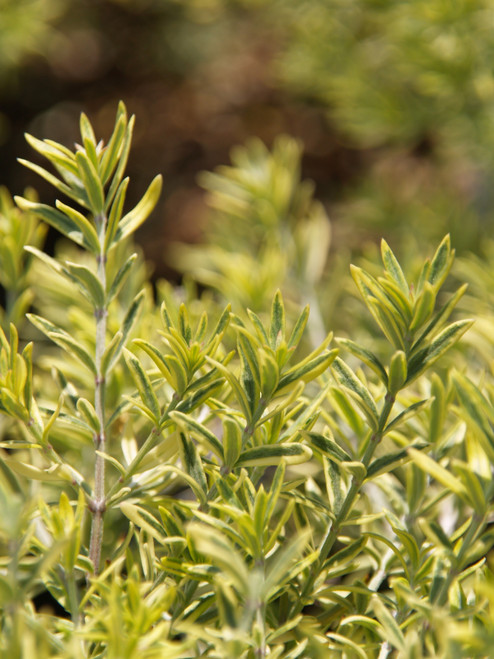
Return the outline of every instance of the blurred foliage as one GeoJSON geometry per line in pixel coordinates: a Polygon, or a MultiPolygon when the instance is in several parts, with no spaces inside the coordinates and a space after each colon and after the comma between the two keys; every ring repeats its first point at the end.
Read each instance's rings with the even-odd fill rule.
{"type": "Polygon", "coordinates": [[[317,192],[333,221],[333,248],[339,252],[348,248],[357,252],[383,234],[403,245],[404,258],[450,231],[458,250],[477,249],[492,225],[493,122],[492,32],[489,28],[493,12],[491,0],[407,2],[308,0],[304,2],[253,0],[109,0],[68,4],[60,0],[29,4],[3,3],[5,44],[12,43],[1,70],[16,85],[1,83],[0,96],[4,96],[4,180],[14,191],[32,183],[11,166],[14,156],[21,152],[20,135],[25,129],[68,143],[76,139],[72,128],[81,104],[93,112],[98,130],[109,134],[115,100],[124,97],[146,126],[135,135],[140,169],[130,170],[139,190],[149,170],[163,170],[168,183],[158,216],[139,236],[159,275],[170,273],[161,260],[169,239],[197,242],[208,221],[193,179],[199,169],[211,169],[226,160],[229,148],[255,134],[270,146],[279,133],[290,133],[304,144],[303,175],[315,180],[317,192]],[[160,240],[155,238],[159,219],[160,240]]]}

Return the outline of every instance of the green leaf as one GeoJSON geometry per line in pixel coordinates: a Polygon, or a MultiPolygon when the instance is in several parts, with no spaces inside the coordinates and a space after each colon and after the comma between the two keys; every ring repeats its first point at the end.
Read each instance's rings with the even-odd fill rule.
{"type": "Polygon", "coordinates": [[[124,348],[125,359],[140,395],[142,401],[151,414],[151,416],[156,425],[159,425],[159,420],[161,415],[160,411],[160,407],[149,378],[137,358],[129,351],[124,348]]]}
{"type": "Polygon", "coordinates": [[[105,293],[99,279],[87,266],[69,262],[66,262],[66,266],[68,271],[79,284],[85,293],[86,296],[92,304],[95,309],[102,310],[105,308],[105,293]]]}
{"type": "Polygon", "coordinates": [[[449,348],[453,346],[472,325],[474,321],[467,319],[450,324],[435,337],[428,346],[416,352],[410,359],[408,366],[408,375],[406,384],[408,384],[430,366],[446,352],[449,348]]]}
{"type": "Polygon", "coordinates": [[[65,236],[79,245],[90,249],[91,247],[84,237],[83,233],[80,231],[75,223],[63,213],[43,204],[32,202],[17,195],[14,199],[21,210],[34,213],[38,217],[46,222],[65,236]]]}
{"type": "Polygon", "coordinates": [[[296,322],[289,339],[287,346],[289,350],[294,349],[299,343],[301,339],[307,323],[309,318],[310,308],[307,304],[299,316],[296,322]]]}
{"type": "Polygon", "coordinates": [[[23,396],[25,407],[31,416],[32,398],[32,378],[33,364],[32,359],[33,347],[33,343],[29,342],[25,347],[22,352],[22,356],[24,360],[26,367],[26,379],[23,392],[23,396]]]}
{"type": "Polygon", "coordinates": [[[392,430],[411,417],[416,415],[418,411],[431,403],[431,399],[425,399],[415,403],[411,405],[401,412],[389,422],[385,428],[384,433],[385,434],[392,430]]]}
{"type": "Polygon", "coordinates": [[[292,384],[301,380],[305,382],[309,382],[314,380],[321,374],[327,370],[334,361],[338,353],[338,349],[333,349],[317,356],[309,360],[304,360],[284,373],[280,379],[275,393],[279,393],[292,384]]]}
{"type": "Polygon", "coordinates": [[[279,371],[277,361],[268,353],[262,350],[258,356],[260,362],[261,380],[261,389],[262,395],[265,400],[270,400],[270,399],[277,388],[279,383],[279,371]]]}
{"type": "Polygon", "coordinates": [[[22,475],[29,479],[47,482],[65,480],[64,476],[60,472],[58,468],[51,467],[47,469],[41,469],[28,463],[21,462],[15,458],[6,455],[1,458],[14,473],[22,475]]]}
{"type": "Polygon", "coordinates": [[[19,419],[25,423],[28,423],[29,417],[27,410],[24,406],[10,390],[4,388],[1,392],[1,400],[2,412],[6,412],[9,416],[19,419]]]}
{"type": "Polygon", "coordinates": [[[133,253],[120,268],[112,282],[107,294],[107,304],[109,305],[112,300],[117,296],[122,286],[129,274],[132,266],[137,258],[137,254],[133,253]]]}
{"type": "Polygon", "coordinates": [[[128,186],[130,178],[126,177],[120,184],[116,191],[115,198],[111,206],[105,238],[104,251],[107,253],[114,241],[122,215],[128,186]]]}
{"type": "Polygon", "coordinates": [[[492,427],[494,423],[494,412],[490,403],[475,384],[464,375],[456,372],[452,377],[462,407],[461,410],[469,421],[481,432],[478,435],[483,447],[490,459],[491,463],[494,463],[494,433],[492,427]]]}
{"type": "Polygon", "coordinates": [[[18,162],[24,166],[37,174],[53,186],[60,192],[78,203],[83,207],[87,207],[87,199],[77,190],[75,190],[42,167],[24,159],[19,158],[18,162]]]}
{"type": "MultiPolygon", "coordinates": [[[[107,372],[111,371],[120,357],[121,353],[134,326],[144,300],[145,292],[141,290],[136,296],[130,306],[124,318],[119,332],[121,336],[120,341],[116,348],[112,347],[113,354],[108,358],[106,366],[107,372]]],[[[106,349],[109,350],[110,346],[106,349]]]]}
{"type": "Polygon", "coordinates": [[[67,172],[73,177],[78,178],[78,171],[73,152],[65,147],[51,140],[40,140],[26,133],[25,134],[25,139],[31,147],[50,161],[58,170],[67,172]]]}
{"type": "Polygon", "coordinates": [[[86,114],[83,111],[80,116],[80,130],[83,141],[86,140],[90,141],[95,147],[96,143],[96,138],[91,124],[86,114]]]}
{"type": "Polygon", "coordinates": [[[398,318],[401,326],[405,329],[411,321],[412,317],[412,304],[409,295],[405,295],[396,283],[385,277],[378,277],[377,281],[381,286],[387,298],[399,315],[398,318]]]}
{"type": "Polygon", "coordinates": [[[338,464],[342,462],[350,461],[352,460],[351,456],[347,453],[337,444],[333,438],[329,438],[317,432],[309,431],[311,432],[303,432],[303,435],[306,436],[311,446],[329,457],[332,461],[336,461],[338,464]]]}
{"type": "Polygon", "coordinates": [[[177,411],[170,412],[170,416],[181,428],[186,429],[194,434],[201,443],[205,444],[207,448],[213,452],[217,457],[223,461],[223,446],[216,436],[202,424],[197,421],[190,416],[177,411]]]}
{"type": "Polygon", "coordinates": [[[409,328],[410,332],[414,332],[426,322],[429,320],[433,312],[436,300],[436,293],[431,283],[426,281],[414,304],[414,310],[412,319],[409,328]]]}
{"type": "Polygon", "coordinates": [[[98,236],[94,227],[87,219],[85,216],[69,206],[57,200],[55,203],[57,208],[71,219],[83,235],[87,244],[93,253],[99,254],[100,250],[100,245],[98,236]]]}
{"type": "Polygon", "coordinates": [[[100,433],[101,428],[100,423],[93,406],[89,401],[81,397],[77,402],[77,408],[88,424],[97,434],[100,433]]]}
{"type": "Polygon", "coordinates": [[[258,354],[259,350],[257,345],[253,337],[245,328],[238,326],[234,326],[237,331],[238,350],[241,355],[243,360],[247,363],[255,384],[256,389],[261,393],[261,383],[260,366],[258,354]]]}
{"type": "MultiPolygon", "coordinates": [[[[433,444],[437,443],[442,436],[443,427],[446,414],[446,398],[447,396],[443,382],[437,373],[432,373],[431,378],[431,395],[432,399],[429,417],[429,442],[433,444]]],[[[494,443],[492,449],[492,458],[494,461],[494,443]]]]}
{"type": "Polygon", "coordinates": [[[468,499],[468,494],[462,482],[449,471],[440,465],[429,456],[413,448],[409,448],[408,452],[413,461],[424,471],[431,476],[445,488],[463,499],[468,499]]]}
{"type": "Polygon", "coordinates": [[[119,156],[122,150],[127,123],[126,113],[125,110],[118,115],[114,129],[108,144],[104,150],[101,158],[100,171],[100,175],[103,185],[106,185],[114,170],[117,165],[119,156]]]}
{"type": "Polygon", "coordinates": [[[91,210],[95,216],[101,214],[104,209],[104,194],[101,181],[95,167],[89,158],[87,154],[82,151],[78,151],[75,155],[81,180],[82,180],[89,199],[91,210]]]}
{"type": "Polygon", "coordinates": [[[250,575],[244,562],[239,553],[225,536],[216,529],[208,527],[204,524],[193,523],[188,526],[188,534],[196,550],[207,557],[212,563],[220,568],[229,578],[231,582],[240,594],[247,598],[250,591],[250,575]]]}
{"type": "Polygon", "coordinates": [[[122,332],[118,331],[113,337],[112,339],[105,349],[101,359],[101,375],[104,376],[109,372],[111,365],[115,364],[120,354],[124,344],[122,332]]]}
{"type": "Polygon", "coordinates": [[[107,196],[105,208],[108,210],[114,198],[117,189],[121,182],[126,168],[132,140],[133,129],[135,122],[135,117],[133,114],[127,123],[121,151],[118,159],[117,164],[107,196]]]}
{"type": "Polygon", "coordinates": [[[459,460],[455,460],[453,466],[454,470],[458,473],[467,493],[472,507],[480,518],[481,518],[485,515],[487,507],[487,501],[480,481],[478,477],[467,463],[459,460]]]}
{"type": "Polygon", "coordinates": [[[291,538],[289,542],[285,542],[283,548],[276,552],[275,560],[271,562],[265,578],[262,589],[262,600],[269,601],[292,577],[291,570],[294,564],[299,562],[302,553],[309,540],[310,535],[310,531],[306,530],[299,535],[291,538]]]}
{"type": "Polygon", "coordinates": [[[210,400],[218,391],[223,386],[224,382],[222,378],[217,378],[196,389],[177,405],[176,411],[179,411],[188,414],[195,409],[202,405],[206,400],[210,400]]]}
{"type": "Polygon", "coordinates": [[[134,232],[147,218],[151,213],[156,205],[161,192],[162,182],[162,177],[159,175],[154,178],[143,197],[133,210],[126,214],[119,223],[115,237],[115,242],[117,242],[134,232]]]}
{"type": "Polygon", "coordinates": [[[407,318],[404,316],[400,305],[395,301],[394,296],[390,297],[387,293],[383,286],[370,275],[362,269],[352,265],[351,268],[351,273],[354,280],[364,301],[375,320],[389,341],[398,349],[404,349],[403,334],[406,330],[407,322],[407,318]]]}
{"type": "Polygon", "coordinates": [[[358,482],[362,482],[366,479],[367,470],[365,466],[362,462],[356,461],[350,461],[341,463],[341,468],[345,471],[347,471],[353,475],[358,482]]]}
{"type": "Polygon", "coordinates": [[[367,470],[366,478],[370,479],[382,473],[391,473],[395,467],[399,466],[410,459],[408,451],[410,447],[420,451],[429,445],[425,442],[416,442],[409,447],[394,451],[376,459],[370,464],[367,470]]]}
{"type": "Polygon", "coordinates": [[[333,632],[328,632],[326,635],[329,639],[335,641],[336,645],[330,645],[330,650],[336,650],[337,655],[346,656],[353,656],[358,657],[361,659],[368,659],[368,653],[354,641],[343,635],[333,632]],[[351,654],[341,650],[341,646],[350,650],[351,654]]]}
{"type": "Polygon", "coordinates": [[[434,328],[439,328],[449,317],[468,287],[468,285],[464,284],[453,294],[449,300],[432,318],[426,327],[415,341],[412,347],[412,354],[423,345],[427,336],[431,333],[434,328]]]}
{"type": "Polygon", "coordinates": [[[230,369],[220,362],[215,360],[208,356],[206,356],[206,360],[221,373],[230,385],[246,419],[250,423],[252,415],[248,399],[240,383],[230,369]]]}
{"type": "Polygon", "coordinates": [[[196,447],[192,441],[188,439],[184,433],[180,432],[180,455],[183,466],[190,477],[194,479],[194,480],[202,491],[204,496],[201,500],[207,499],[208,488],[205,473],[202,464],[202,462],[196,447]]]}
{"type": "Polygon", "coordinates": [[[378,376],[386,387],[388,383],[388,376],[383,365],[373,353],[351,340],[343,338],[336,339],[337,343],[348,349],[352,354],[358,358],[373,370],[378,376]]]}
{"type": "Polygon", "coordinates": [[[270,342],[270,346],[273,350],[277,349],[280,343],[284,338],[285,332],[285,314],[283,301],[281,292],[279,289],[276,293],[272,303],[270,332],[269,336],[270,342]]]}
{"type": "Polygon", "coordinates": [[[42,438],[44,443],[49,441],[50,432],[54,425],[61,412],[64,400],[64,396],[65,395],[61,394],[58,400],[57,405],[44,427],[43,432],[42,438]]]}
{"type": "Polygon", "coordinates": [[[390,363],[388,381],[388,390],[391,395],[396,395],[403,387],[406,381],[407,375],[407,361],[405,353],[401,350],[395,352],[390,363]]]}
{"type": "Polygon", "coordinates": [[[25,251],[32,254],[38,258],[50,268],[59,274],[63,275],[68,276],[67,270],[55,259],[49,256],[44,252],[30,245],[24,247],[25,251]]]}
{"type": "Polygon", "coordinates": [[[134,339],[133,343],[146,352],[156,365],[162,374],[175,391],[180,396],[185,392],[189,379],[182,363],[175,355],[164,354],[157,348],[147,341],[139,339],[134,339]]]}
{"type": "Polygon", "coordinates": [[[310,448],[301,444],[285,444],[266,445],[252,448],[243,451],[236,464],[235,467],[246,466],[261,466],[278,465],[282,459],[288,464],[298,464],[308,461],[312,455],[310,448]]]}
{"type": "Polygon", "coordinates": [[[381,635],[384,641],[391,643],[395,648],[401,651],[405,651],[406,645],[405,638],[398,624],[395,619],[378,596],[374,595],[371,601],[374,612],[382,627],[381,635]]]}
{"type": "Polygon", "coordinates": [[[399,263],[386,241],[382,238],[381,245],[381,252],[383,263],[387,273],[390,277],[399,287],[406,297],[409,295],[409,286],[399,263]]]}
{"type": "Polygon", "coordinates": [[[357,437],[362,437],[366,431],[366,427],[362,418],[355,409],[353,403],[353,395],[351,400],[347,389],[335,386],[330,389],[330,393],[334,407],[339,411],[341,417],[343,417],[357,437]]]}
{"type": "Polygon", "coordinates": [[[224,460],[225,466],[231,469],[234,467],[240,455],[242,447],[242,432],[237,422],[232,419],[228,418],[223,421],[223,442],[224,460]]]}
{"type": "Polygon", "coordinates": [[[262,344],[269,346],[269,339],[265,329],[259,317],[254,312],[247,308],[247,313],[256,331],[258,337],[262,344]]]}
{"type": "Polygon", "coordinates": [[[77,358],[90,370],[96,375],[97,373],[95,364],[93,359],[84,347],[75,339],[66,332],[49,321],[39,316],[32,314],[25,314],[29,321],[34,325],[49,338],[55,343],[77,358]]]}
{"type": "Polygon", "coordinates": [[[348,545],[331,556],[325,563],[325,568],[341,563],[350,563],[352,559],[356,557],[361,552],[367,541],[367,536],[362,536],[354,541],[349,543],[348,545]]]}
{"type": "Polygon", "coordinates": [[[142,507],[128,502],[121,502],[120,509],[125,516],[138,528],[142,529],[162,545],[173,544],[185,544],[185,538],[170,537],[165,534],[162,524],[152,515],[142,507]]]}
{"type": "Polygon", "coordinates": [[[380,303],[376,297],[368,296],[366,300],[367,305],[378,325],[389,342],[398,350],[405,350],[405,345],[403,335],[403,331],[400,327],[399,318],[387,305],[385,306],[380,303]]]}
{"type": "Polygon", "coordinates": [[[337,357],[334,361],[332,368],[338,383],[346,388],[359,405],[374,430],[377,430],[379,423],[379,414],[375,403],[369,391],[357,377],[351,369],[341,359],[337,357]]]}
{"type": "Polygon", "coordinates": [[[434,287],[436,291],[440,288],[450,270],[454,257],[454,250],[451,250],[450,237],[448,233],[442,241],[437,249],[435,254],[431,262],[428,274],[428,280],[434,287]]]}

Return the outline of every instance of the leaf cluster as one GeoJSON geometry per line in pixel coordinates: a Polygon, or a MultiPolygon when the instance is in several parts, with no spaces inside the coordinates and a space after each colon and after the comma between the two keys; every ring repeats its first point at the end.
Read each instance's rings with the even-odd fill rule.
{"type": "MultiPolygon", "coordinates": [[[[7,656],[68,657],[316,657],[487,657],[492,639],[493,574],[487,557],[494,544],[492,530],[493,390],[489,371],[482,378],[469,367],[469,346],[460,340],[473,321],[452,318],[466,288],[445,295],[442,290],[455,258],[447,235],[411,280],[386,241],[381,242],[382,273],[354,266],[351,275],[362,300],[361,315],[368,313],[383,338],[360,343],[361,326],[355,318],[355,339],[341,338],[333,348],[331,332],[317,338],[308,305],[301,310],[273,284],[268,305],[238,310],[240,295],[224,306],[207,290],[201,298],[189,284],[184,292],[160,283],[155,305],[130,237],[156,204],[160,179],[156,179],[134,209],[124,212],[127,161],[133,124],[120,104],[109,143],[97,142],[88,119],[81,115],[81,144],[74,152],[49,140],[27,139],[57,173],[26,163],[72,201],[51,207],[23,198],[3,217],[13,234],[21,218],[35,216],[58,229],[67,241],[52,258],[43,251],[35,228],[5,246],[13,258],[26,258],[27,277],[38,267],[47,280],[26,279],[38,306],[28,317],[37,333],[24,347],[15,324],[0,334],[0,496],[4,513],[0,527],[0,650],[7,656]],[[33,604],[40,593],[50,594],[67,616],[39,613],[33,604]]],[[[257,221],[270,240],[290,229],[288,242],[301,257],[297,264],[310,263],[318,231],[304,243],[298,224],[311,215],[308,188],[299,182],[294,143],[284,140],[271,153],[257,144],[237,151],[235,166],[207,179],[222,212],[243,222],[230,247],[257,221]],[[256,200],[256,219],[250,203],[234,206],[241,197],[256,200]],[[280,221],[288,213],[294,224],[280,221]]],[[[303,283],[311,292],[319,277],[307,272],[303,283]]],[[[235,286],[244,286],[241,265],[235,286]]]]}

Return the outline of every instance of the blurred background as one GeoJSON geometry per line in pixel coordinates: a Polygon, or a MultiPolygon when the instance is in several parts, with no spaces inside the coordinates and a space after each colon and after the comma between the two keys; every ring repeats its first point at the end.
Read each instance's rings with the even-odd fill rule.
{"type": "Polygon", "coordinates": [[[157,211],[136,236],[158,276],[178,277],[163,256],[170,241],[200,242],[207,228],[210,212],[197,179],[198,172],[229,163],[229,149],[254,135],[271,147],[276,136],[285,133],[302,140],[302,177],[314,180],[315,192],[331,219],[333,252],[357,252],[384,236],[402,258],[407,251],[427,250],[449,230],[456,250],[482,252],[492,231],[494,199],[494,0],[188,0],[0,0],[0,181],[15,195],[31,184],[48,204],[54,192],[16,162],[17,157],[34,158],[22,135],[26,132],[70,145],[77,140],[79,111],[88,113],[98,135],[109,137],[119,98],[138,119],[128,172],[131,178],[129,204],[138,199],[157,171],[164,175],[164,192],[157,211]]]}

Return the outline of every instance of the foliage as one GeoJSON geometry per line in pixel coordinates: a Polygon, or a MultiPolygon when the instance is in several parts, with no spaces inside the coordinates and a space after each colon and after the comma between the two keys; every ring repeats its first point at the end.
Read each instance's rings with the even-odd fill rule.
{"type": "MultiPolygon", "coordinates": [[[[80,115],[81,140],[74,151],[52,141],[27,136],[30,144],[51,166],[23,161],[64,195],[53,208],[30,197],[16,198],[17,212],[7,202],[2,213],[6,253],[27,270],[22,289],[33,295],[33,341],[25,343],[25,324],[0,332],[0,496],[2,501],[0,594],[1,656],[77,658],[170,657],[485,657],[492,645],[493,576],[487,556],[494,543],[489,525],[493,508],[492,462],[494,449],[491,376],[469,367],[469,345],[459,341],[473,321],[452,316],[466,289],[443,289],[455,257],[448,235],[425,261],[415,260],[413,277],[408,277],[387,242],[380,243],[383,268],[352,266],[351,275],[364,305],[352,319],[347,338],[304,336],[310,323],[310,308],[300,304],[320,281],[328,244],[328,222],[298,171],[299,145],[285,138],[270,153],[257,141],[236,152],[234,166],[204,177],[220,215],[236,228],[218,245],[210,247],[208,269],[198,267],[224,296],[239,290],[225,306],[208,290],[199,296],[190,281],[182,291],[160,282],[154,299],[138,254],[133,251],[132,234],[154,209],[162,182],[157,176],[133,210],[124,211],[128,179],[124,177],[134,122],[120,103],[112,135],[106,144],[97,140],[87,116],[80,115]],[[240,251],[242,242],[253,270],[267,268],[272,254],[285,255],[284,266],[253,299],[242,263],[228,256],[240,251]],[[40,220],[65,236],[54,257],[42,250],[40,220]],[[60,612],[37,609],[38,596],[49,593],[60,612]],[[375,334],[361,332],[368,318],[375,324],[375,334]],[[19,217],[25,218],[29,231],[18,233],[19,217]],[[19,251],[20,235],[26,242],[24,254],[19,251]]],[[[5,307],[4,319],[23,320],[5,307]]]]}

